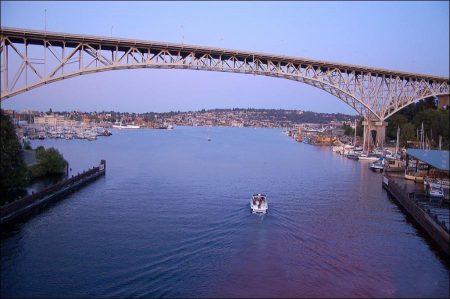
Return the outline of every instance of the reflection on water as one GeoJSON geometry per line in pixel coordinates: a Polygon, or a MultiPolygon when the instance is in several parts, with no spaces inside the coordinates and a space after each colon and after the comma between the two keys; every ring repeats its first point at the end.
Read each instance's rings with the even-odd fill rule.
{"type": "Polygon", "coordinates": [[[381,175],[370,171],[367,164],[347,159],[332,153],[329,148],[300,144],[287,137],[279,129],[212,128],[209,143],[207,128],[178,127],[174,130],[150,130],[114,131],[112,136],[92,142],[77,140],[55,140],[35,141],[33,145],[43,144],[55,147],[62,152],[76,173],[98,164],[101,159],[107,159],[107,172],[105,176],[43,212],[3,234],[1,249],[2,256],[1,295],[5,297],[310,297],[449,297],[449,269],[432,244],[415,228],[381,188],[381,175]],[[268,194],[269,211],[266,215],[251,214],[249,203],[253,193],[268,194]]]}

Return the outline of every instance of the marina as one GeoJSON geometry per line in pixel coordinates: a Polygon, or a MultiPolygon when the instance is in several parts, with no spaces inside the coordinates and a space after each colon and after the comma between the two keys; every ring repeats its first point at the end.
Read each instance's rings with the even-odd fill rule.
{"type": "Polygon", "coordinates": [[[110,136],[113,134],[106,128],[102,127],[98,127],[94,125],[61,126],[55,126],[35,124],[27,124],[22,126],[18,132],[19,137],[24,141],[38,139],[42,140],[47,138],[72,140],[73,139],[83,139],[91,141],[96,140],[100,136],[110,136]]]}

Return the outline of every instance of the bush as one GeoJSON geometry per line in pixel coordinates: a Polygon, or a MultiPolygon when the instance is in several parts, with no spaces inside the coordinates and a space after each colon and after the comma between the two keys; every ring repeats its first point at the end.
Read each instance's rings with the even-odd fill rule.
{"type": "Polygon", "coordinates": [[[37,164],[33,165],[30,170],[31,172],[31,177],[34,178],[47,175],[59,174],[63,174],[66,172],[67,162],[64,158],[59,152],[59,151],[54,148],[45,149],[40,145],[36,150],[37,164]]]}

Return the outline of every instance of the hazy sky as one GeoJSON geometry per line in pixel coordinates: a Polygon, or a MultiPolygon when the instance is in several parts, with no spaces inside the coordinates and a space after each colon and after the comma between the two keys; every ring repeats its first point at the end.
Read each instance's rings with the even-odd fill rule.
{"type": "MultiPolygon", "coordinates": [[[[287,55],[435,75],[449,76],[449,1],[349,2],[240,2],[234,1],[208,2],[126,2],[110,1],[92,2],[88,1],[74,2],[61,1],[47,2],[1,1],[1,26],[44,30],[44,9],[47,10],[47,30],[52,31],[107,36],[121,37],[148,40],[174,42],[287,55]]],[[[2,108],[11,109],[60,110],[76,110],[87,111],[112,110],[133,112],[191,110],[218,108],[261,108],[294,109],[355,114],[351,108],[330,94],[308,85],[288,80],[261,76],[227,73],[186,70],[137,69],[106,72],[81,76],[53,83],[10,98],[1,103],[2,108]]]]}

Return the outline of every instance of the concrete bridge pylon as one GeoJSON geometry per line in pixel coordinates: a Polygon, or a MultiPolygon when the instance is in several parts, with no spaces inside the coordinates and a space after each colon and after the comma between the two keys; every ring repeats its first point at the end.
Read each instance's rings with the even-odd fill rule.
{"type": "Polygon", "coordinates": [[[385,137],[385,133],[388,122],[366,118],[363,122],[363,150],[366,151],[374,149],[376,147],[384,148],[385,137]],[[375,132],[375,137],[373,136],[373,132],[375,132]]]}

